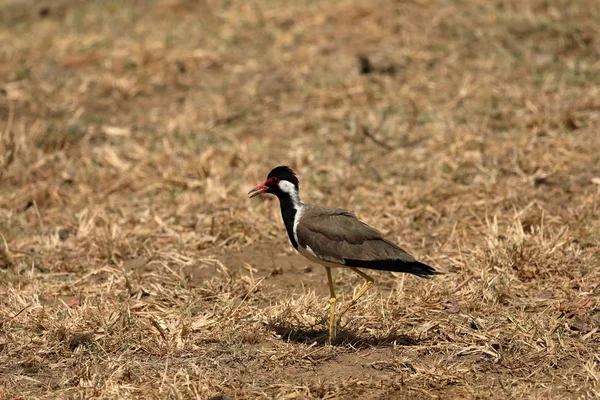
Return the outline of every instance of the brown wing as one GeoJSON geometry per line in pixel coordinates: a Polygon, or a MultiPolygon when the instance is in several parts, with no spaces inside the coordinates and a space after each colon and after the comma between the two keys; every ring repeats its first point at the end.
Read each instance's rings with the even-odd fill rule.
{"type": "Polygon", "coordinates": [[[310,206],[310,209],[303,211],[302,221],[297,227],[296,232],[299,245],[305,248],[310,248],[317,257],[326,261],[340,264],[354,266],[350,261],[390,261],[395,260],[407,263],[414,263],[415,259],[398,246],[384,239],[381,232],[357,219],[353,213],[347,210],[310,206]]]}

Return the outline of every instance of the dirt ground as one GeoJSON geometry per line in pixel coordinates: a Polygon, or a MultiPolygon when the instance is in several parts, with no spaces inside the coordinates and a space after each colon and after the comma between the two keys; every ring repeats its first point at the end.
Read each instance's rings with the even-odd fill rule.
{"type": "MultiPolygon", "coordinates": [[[[71,1],[3,0],[0,9],[0,399],[108,398],[289,399],[590,399],[600,397],[600,109],[600,7],[593,0],[351,1],[199,1],[191,0],[71,1]],[[274,197],[247,198],[246,193],[281,163],[295,168],[304,202],[349,208],[419,259],[446,273],[431,279],[374,271],[375,285],[344,320],[336,343],[327,345],[328,288],[324,269],[300,257],[289,244],[274,197]]],[[[349,271],[337,270],[334,277],[339,300],[347,303],[362,281],[349,271]]]]}

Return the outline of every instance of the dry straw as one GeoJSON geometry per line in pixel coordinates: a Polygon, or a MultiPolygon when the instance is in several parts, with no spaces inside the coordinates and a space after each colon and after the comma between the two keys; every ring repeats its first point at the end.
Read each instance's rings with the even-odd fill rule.
{"type": "MultiPolygon", "coordinates": [[[[599,345],[600,243],[600,8],[591,0],[437,2],[433,1],[317,2],[197,2],[184,0],[139,2],[9,2],[0,4],[0,252],[0,398],[408,398],[594,398],[600,395],[599,345]],[[274,200],[248,201],[244,195],[277,164],[289,164],[300,174],[304,201],[350,208],[422,260],[448,273],[433,280],[377,272],[375,289],[350,313],[336,346],[326,346],[327,285],[324,271],[292,254],[274,200]]],[[[342,301],[347,301],[361,281],[342,271],[334,278],[342,301]]]]}

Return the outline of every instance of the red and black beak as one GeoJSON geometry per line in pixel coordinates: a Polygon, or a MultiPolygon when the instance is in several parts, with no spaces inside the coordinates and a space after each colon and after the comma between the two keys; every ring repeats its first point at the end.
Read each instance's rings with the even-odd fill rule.
{"type": "Polygon", "coordinates": [[[269,189],[265,184],[261,184],[252,189],[248,194],[249,197],[252,198],[261,194],[265,192],[269,189]]]}

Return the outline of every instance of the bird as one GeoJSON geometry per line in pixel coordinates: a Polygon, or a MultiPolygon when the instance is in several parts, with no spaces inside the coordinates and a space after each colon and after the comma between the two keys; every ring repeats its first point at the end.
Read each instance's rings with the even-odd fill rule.
{"type": "Polygon", "coordinates": [[[373,285],[375,279],[358,269],[367,269],[407,273],[422,277],[429,277],[441,273],[430,266],[418,261],[404,250],[384,237],[380,231],[359,220],[354,212],[341,208],[335,208],[306,204],[301,202],[299,194],[299,179],[290,167],[281,165],[272,169],[263,183],[250,190],[248,194],[250,198],[263,194],[274,194],[279,200],[282,218],[291,244],[298,252],[309,260],[325,267],[330,294],[329,305],[329,327],[328,342],[330,346],[336,338],[337,327],[342,318],[373,285]],[[364,284],[336,320],[335,311],[337,301],[331,272],[331,268],[347,268],[365,280],[364,284]]]}

